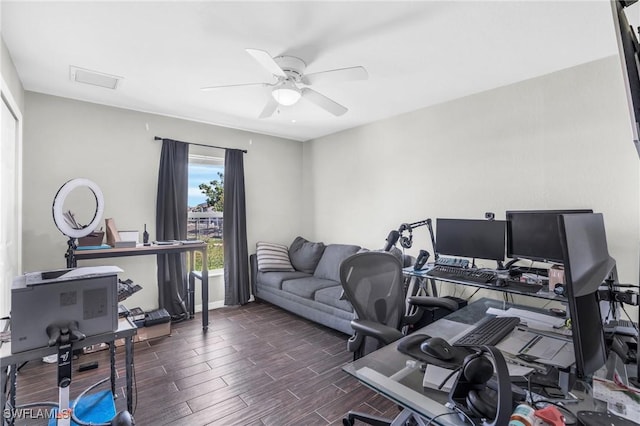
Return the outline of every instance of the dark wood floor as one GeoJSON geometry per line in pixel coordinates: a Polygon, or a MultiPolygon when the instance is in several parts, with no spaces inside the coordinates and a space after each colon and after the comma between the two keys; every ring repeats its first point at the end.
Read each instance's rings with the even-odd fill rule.
{"type": "MultiPolygon", "coordinates": [[[[209,311],[210,325],[207,333],[203,333],[200,318],[172,325],[172,336],[135,344],[135,417],[137,425],[317,425],[340,424],[343,416],[351,409],[388,416],[397,414],[397,406],[362,385],[341,370],[342,365],[351,360],[351,354],[346,351],[347,336],[303,319],[266,303],[256,302],[240,307],[226,308],[209,311]]],[[[18,403],[57,400],[56,366],[38,361],[27,364],[18,374],[18,403]]],[[[82,356],[76,364],[99,360],[99,369],[74,374],[71,393],[73,397],[98,380],[108,376],[108,350],[82,356]]],[[[125,409],[123,348],[118,348],[118,409],[125,409]]],[[[42,421],[38,423],[19,422],[18,424],[47,424],[42,421]]],[[[107,384],[96,390],[109,389],[107,384]]]]}

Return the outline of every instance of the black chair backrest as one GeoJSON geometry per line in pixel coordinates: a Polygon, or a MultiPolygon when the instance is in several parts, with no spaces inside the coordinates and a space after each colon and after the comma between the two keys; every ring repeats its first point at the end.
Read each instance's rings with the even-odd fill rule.
{"type": "Polygon", "coordinates": [[[405,312],[405,298],[403,284],[402,266],[399,259],[390,253],[373,251],[358,253],[349,257],[342,262],[340,268],[340,278],[345,294],[352,305],[359,319],[374,321],[398,329],[400,328],[405,312]]]}

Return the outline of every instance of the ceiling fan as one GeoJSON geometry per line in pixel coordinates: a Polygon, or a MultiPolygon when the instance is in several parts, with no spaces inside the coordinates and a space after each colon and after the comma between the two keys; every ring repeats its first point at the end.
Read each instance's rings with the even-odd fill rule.
{"type": "Polygon", "coordinates": [[[331,70],[308,74],[304,74],[306,63],[299,58],[291,56],[284,56],[272,57],[268,52],[257,49],[245,49],[261,66],[270,71],[277,80],[273,83],[247,83],[204,87],[200,90],[207,91],[233,87],[248,86],[255,86],[270,87],[271,96],[258,118],[266,118],[271,116],[279,105],[289,106],[297,103],[299,99],[303,98],[315,104],[321,108],[336,116],[340,116],[347,112],[347,108],[316,91],[308,87],[299,87],[312,85],[318,82],[330,82],[360,80],[365,80],[369,77],[366,69],[360,66],[331,70]]]}

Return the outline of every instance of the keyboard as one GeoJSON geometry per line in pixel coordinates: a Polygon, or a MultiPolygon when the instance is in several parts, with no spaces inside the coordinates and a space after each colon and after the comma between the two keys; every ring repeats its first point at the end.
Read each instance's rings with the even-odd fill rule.
{"type": "Polygon", "coordinates": [[[506,287],[522,292],[527,293],[537,293],[543,288],[543,284],[529,283],[522,282],[518,280],[512,280],[510,279],[506,281],[506,287]]]}
{"type": "Polygon", "coordinates": [[[519,317],[493,317],[480,322],[475,328],[455,342],[453,346],[493,346],[499,342],[514,330],[513,329],[520,323],[519,317]]]}
{"type": "Polygon", "coordinates": [[[469,269],[440,265],[436,265],[426,273],[433,278],[441,278],[480,283],[487,283],[495,280],[497,276],[496,272],[487,271],[483,271],[476,269],[469,269]]]}
{"type": "Polygon", "coordinates": [[[628,320],[621,319],[619,320],[611,320],[606,324],[604,326],[605,332],[614,332],[620,335],[637,336],[638,334],[637,330],[638,325],[628,320]]]}

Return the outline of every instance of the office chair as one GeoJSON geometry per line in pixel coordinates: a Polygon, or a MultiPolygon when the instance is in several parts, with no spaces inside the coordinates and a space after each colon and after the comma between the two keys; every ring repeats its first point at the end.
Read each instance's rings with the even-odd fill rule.
{"type": "Polygon", "coordinates": [[[404,336],[401,328],[415,323],[421,318],[424,308],[438,307],[453,311],[458,310],[458,304],[451,299],[425,296],[411,296],[406,298],[405,293],[401,261],[395,256],[386,252],[369,251],[353,255],[343,261],[340,267],[340,279],[345,294],[357,314],[357,318],[350,322],[354,332],[347,345],[348,350],[354,353],[354,360],[364,355],[393,342],[404,336]],[[406,309],[405,301],[418,309],[406,309]],[[412,313],[406,316],[407,311],[412,313]]]}
{"type": "MultiPolygon", "coordinates": [[[[402,264],[399,258],[387,252],[363,252],[351,256],[343,261],[340,267],[340,279],[345,294],[358,316],[350,322],[355,334],[347,342],[347,349],[354,353],[354,360],[366,354],[391,343],[405,336],[401,330],[404,326],[416,323],[422,316],[423,308],[432,307],[441,307],[453,312],[459,305],[451,299],[422,296],[405,297],[402,264]],[[405,301],[418,309],[406,309],[405,301]],[[404,314],[411,311],[410,315],[404,314]]],[[[352,426],[356,419],[371,425],[392,425],[392,420],[364,413],[350,411],[347,417],[343,419],[343,425],[352,426]]]]}

